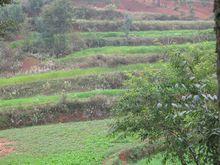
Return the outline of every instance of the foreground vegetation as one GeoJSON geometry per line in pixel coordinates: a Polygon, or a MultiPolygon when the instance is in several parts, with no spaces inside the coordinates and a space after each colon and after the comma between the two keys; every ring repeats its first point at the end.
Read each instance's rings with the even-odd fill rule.
{"type": "Polygon", "coordinates": [[[13,154],[0,160],[0,164],[12,164],[17,165],[22,163],[24,165],[33,163],[38,164],[80,164],[84,165],[91,164],[101,164],[104,158],[109,155],[113,152],[120,150],[124,147],[131,145],[131,139],[126,139],[118,141],[114,138],[107,137],[108,129],[108,125],[110,121],[91,121],[93,122],[78,123],[62,124],[47,126],[35,127],[20,129],[16,129],[1,131],[0,136],[2,138],[10,138],[11,141],[15,141],[16,153],[13,154]]]}
{"type": "Polygon", "coordinates": [[[183,164],[188,164],[192,163],[199,164],[216,164],[219,159],[218,150],[219,130],[219,113],[216,102],[217,100],[215,93],[217,89],[216,85],[215,66],[215,55],[214,50],[211,51],[199,46],[198,47],[192,46],[187,49],[172,49],[169,54],[170,59],[169,61],[170,71],[149,73],[147,72],[141,76],[137,77],[135,76],[128,82],[129,91],[122,96],[115,109],[115,113],[117,117],[114,122],[115,131],[128,135],[134,133],[140,135],[142,139],[150,139],[154,144],[154,142],[162,139],[166,154],[166,159],[172,160],[176,157],[183,164]]]}

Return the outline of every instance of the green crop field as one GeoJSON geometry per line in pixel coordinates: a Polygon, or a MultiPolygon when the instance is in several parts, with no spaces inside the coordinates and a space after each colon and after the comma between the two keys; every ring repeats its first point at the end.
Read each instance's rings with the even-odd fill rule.
{"type": "Polygon", "coordinates": [[[54,71],[46,73],[35,74],[31,75],[26,75],[9,78],[1,78],[0,81],[0,87],[8,86],[34,82],[39,81],[47,80],[60,79],[75,77],[90,75],[95,75],[108,73],[113,72],[126,72],[137,71],[142,70],[146,68],[156,70],[160,69],[160,68],[165,66],[166,65],[161,63],[157,63],[155,64],[137,64],[125,66],[121,66],[113,68],[109,68],[101,67],[85,69],[76,69],[68,71],[54,71]]]}
{"type": "Polygon", "coordinates": [[[122,140],[117,141],[116,139],[106,136],[108,133],[108,127],[109,121],[97,121],[77,123],[65,124],[60,124],[56,125],[35,127],[20,129],[15,129],[3,131],[0,132],[0,138],[8,138],[9,135],[11,141],[16,141],[16,152],[9,156],[0,160],[0,164],[12,164],[17,165],[21,163],[25,165],[34,163],[35,164],[81,164],[85,165],[90,164],[101,164],[103,160],[107,155],[119,150],[124,147],[132,145],[132,139],[128,139],[122,140]]]}
{"type": "MultiPolygon", "coordinates": [[[[26,98],[22,98],[7,100],[0,100],[0,111],[4,112],[6,108],[12,108],[16,109],[16,107],[24,108],[26,107],[30,107],[47,104],[56,104],[61,100],[62,96],[62,94],[56,94],[58,95],[48,96],[38,96],[26,98]]],[[[113,96],[117,96],[123,93],[124,91],[125,90],[116,89],[113,89],[109,90],[97,90],[85,92],[71,93],[66,93],[65,95],[67,100],[73,101],[74,100],[81,100],[90,98],[98,95],[113,96]]]]}
{"type": "MultiPolygon", "coordinates": [[[[212,35],[214,36],[214,32],[213,29],[193,30],[189,30],[191,29],[187,30],[175,30],[157,31],[159,30],[152,31],[154,30],[146,31],[133,31],[129,33],[129,37],[143,38],[156,39],[165,38],[186,37],[199,36],[199,35],[203,36],[212,35]]],[[[88,39],[92,40],[96,39],[113,39],[118,40],[116,39],[121,39],[125,38],[125,33],[121,31],[116,31],[118,32],[83,32],[77,33],[77,36],[78,35],[84,39],[88,39]]],[[[22,47],[26,44],[25,40],[19,40],[11,43],[11,48],[17,48],[22,47]]],[[[38,39],[40,34],[36,33],[33,33],[28,36],[28,38],[29,42],[33,42],[38,39]]],[[[76,34],[69,34],[68,35],[69,40],[73,38],[76,34]]]]}
{"type": "MultiPolygon", "coordinates": [[[[45,126],[40,126],[27,128],[6,130],[0,132],[0,138],[6,138],[16,143],[11,146],[16,147],[16,152],[0,160],[0,164],[10,164],[17,165],[21,164],[26,165],[34,163],[35,164],[63,164],[67,165],[74,164],[88,165],[89,164],[94,165],[103,163],[105,158],[106,158],[114,153],[133,146],[141,143],[136,137],[120,138],[116,136],[108,136],[108,132],[109,128],[110,120],[104,120],[100,121],[94,121],[74,123],[64,124],[60,124],[45,126]]],[[[152,165],[156,165],[153,163],[161,164],[161,156],[159,155],[154,159],[152,161],[152,165]]]]}
{"type": "MultiPolygon", "coordinates": [[[[63,58],[61,58],[55,61],[66,62],[71,61],[75,59],[76,58],[88,57],[98,55],[104,55],[108,56],[113,55],[122,55],[126,56],[133,55],[139,55],[157,53],[163,53],[168,50],[174,48],[186,48],[190,46],[191,44],[181,44],[179,45],[158,46],[122,46],[118,47],[114,46],[99,48],[93,48],[89,49],[74,53],[63,58]]],[[[201,45],[205,47],[207,47],[207,49],[213,49],[215,45],[215,43],[213,42],[200,42],[202,43],[193,44],[194,45],[201,45]]]]}
{"type": "MultiPolygon", "coordinates": [[[[213,29],[208,29],[204,30],[175,30],[157,31],[133,31],[129,33],[129,37],[140,37],[149,38],[153,38],[178,37],[186,37],[199,35],[212,34],[214,35],[214,33],[213,29]]],[[[78,34],[80,34],[80,36],[87,38],[109,38],[120,37],[124,37],[125,35],[125,33],[123,32],[83,32],[78,34]]]]}

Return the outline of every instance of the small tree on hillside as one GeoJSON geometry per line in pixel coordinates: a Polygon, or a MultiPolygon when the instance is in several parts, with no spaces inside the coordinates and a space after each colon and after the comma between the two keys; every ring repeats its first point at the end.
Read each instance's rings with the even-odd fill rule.
{"type": "Polygon", "coordinates": [[[71,13],[72,9],[67,1],[56,1],[50,6],[48,6],[45,10],[43,16],[42,14],[42,19],[38,19],[43,23],[39,23],[44,27],[38,28],[40,33],[42,33],[43,38],[46,46],[49,51],[55,53],[58,57],[58,54],[66,52],[63,50],[67,49],[67,39],[65,33],[69,31],[71,23],[71,13]],[[56,44],[59,43],[59,45],[56,44]]]}
{"type": "MultiPolygon", "coordinates": [[[[6,22],[0,21],[0,37],[4,35],[5,31],[5,29],[9,26],[10,26],[9,22],[6,22]]],[[[0,0],[0,7],[5,5],[6,4],[10,4],[11,2],[11,0],[0,0]]]]}
{"type": "Polygon", "coordinates": [[[132,26],[132,21],[133,23],[132,17],[126,14],[124,18],[124,23],[122,28],[125,34],[125,37],[128,39],[132,26]]]}
{"type": "Polygon", "coordinates": [[[42,17],[44,25],[45,31],[43,31],[52,35],[55,34],[64,33],[68,31],[70,27],[71,23],[71,17],[72,19],[71,12],[72,10],[69,3],[66,1],[56,1],[50,6],[49,6],[46,8],[42,17]]]}
{"type": "Polygon", "coordinates": [[[8,34],[10,35],[14,32],[15,32],[19,29],[19,25],[24,22],[25,16],[24,14],[21,6],[17,4],[11,4],[9,5],[1,7],[0,5],[0,20],[1,24],[0,26],[2,27],[1,30],[2,35],[8,34]]]}

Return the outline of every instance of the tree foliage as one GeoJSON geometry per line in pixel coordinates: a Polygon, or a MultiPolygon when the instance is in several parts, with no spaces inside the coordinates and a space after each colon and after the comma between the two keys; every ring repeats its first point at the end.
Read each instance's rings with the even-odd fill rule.
{"type": "Polygon", "coordinates": [[[145,72],[140,76],[132,76],[132,79],[128,83],[129,90],[126,94],[122,96],[114,110],[117,117],[114,121],[113,126],[114,132],[122,132],[126,134],[134,133],[139,135],[143,139],[150,139],[151,142],[160,141],[165,147],[165,159],[172,159],[177,157],[182,164],[190,164],[188,163],[203,164],[216,163],[218,160],[218,148],[220,132],[217,104],[217,97],[215,94],[216,88],[216,83],[214,74],[215,70],[215,53],[203,47],[197,47],[191,46],[187,49],[180,50],[174,49],[169,52],[170,56],[170,64],[167,70],[160,71],[156,73],[145,72]]]}
{"type": "Polygon", "coordinates": [[[44,5],[44,1],[42,0],[30,0],[27,2],[28,3],[24,5],[24,9],[26,13],[27,12],[29,16],[34,16],[38,15],[41,11],[42,6],[44,5]]]}
{"type": "Polygon", "coordinates": [[[4,6],[0,6],[0,35],[2,36],[4,35],[13,33],[19,30],[19,25],[24,22],[25,16],[22,9],[21,5],[17,4],[9,4],[11,5],[4,6]]]}
{"type": "Polygon", "coordinates": [[[57,56],[63,55],[65,51],[65,50],[69,49],[67,47],[67,39],[65,34],[70,28],[71,18],[71,13],[72,9],[67,1],[55,1],[52,5],[46,8],[41,18],[38,18],[38,25],[42,25],[38,27],[38,30],[42,35],[44,42],[44,44],[51,54],[53,54],[57,56]]]}
{"type": "Polygon", "coordinates": [[[11,2],[11,0],[0,0],[0,6],[2,6],[6,4],[10,4],[11,2]]]}

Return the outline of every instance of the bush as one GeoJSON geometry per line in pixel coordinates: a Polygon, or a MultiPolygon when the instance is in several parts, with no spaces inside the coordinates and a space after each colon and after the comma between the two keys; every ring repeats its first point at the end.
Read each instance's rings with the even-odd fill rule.
{"type": "Polygon", "coordinates": [[[0,60],[1,58],[0,65],[0,74],[9,72],[12,73],[18,70],[19,66],[19,59],[22,58],[18,55],[21,55],[16,50],[12,50],[8,45],[2,42],[0,42],[0,60]]]}

